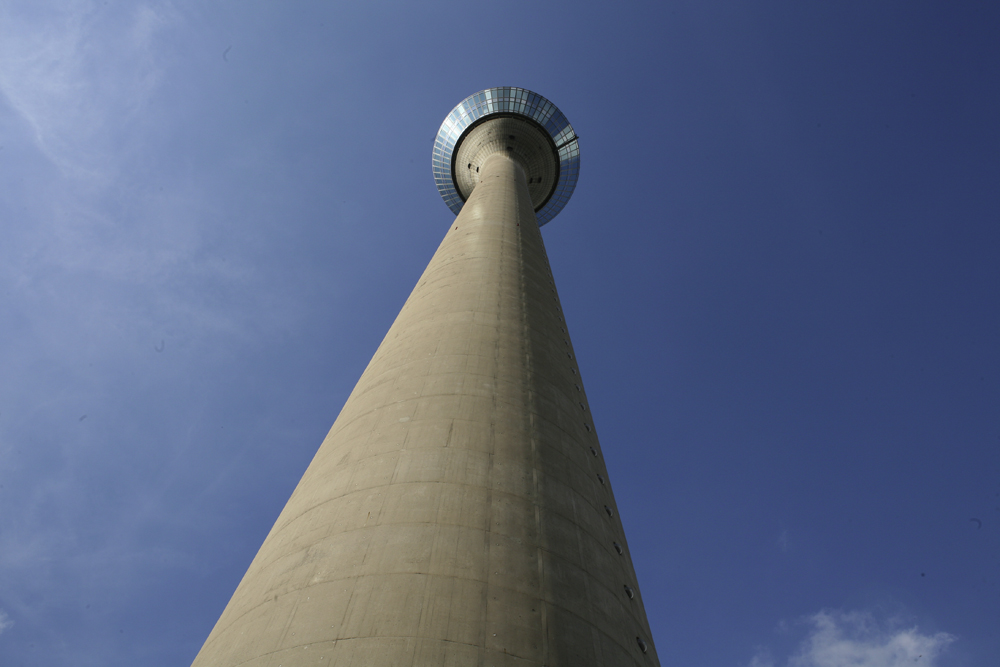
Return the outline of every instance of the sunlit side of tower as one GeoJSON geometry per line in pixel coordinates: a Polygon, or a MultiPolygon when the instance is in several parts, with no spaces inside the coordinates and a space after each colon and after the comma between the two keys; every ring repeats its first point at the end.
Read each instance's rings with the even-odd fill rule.
{"type": "Polygon", "coordinates": [[[468,97],[447,116],[434,145],[433,168],[439,191],[457,216],[263,544],[193,664],[198,667],[400,666],[413,665],[561,667],[658,665],[637,582],[539,229],[565,206],[579,177],[579,148],[574,130],[557,107],[537,94],[518,88],[492,88],[468,97]]]}

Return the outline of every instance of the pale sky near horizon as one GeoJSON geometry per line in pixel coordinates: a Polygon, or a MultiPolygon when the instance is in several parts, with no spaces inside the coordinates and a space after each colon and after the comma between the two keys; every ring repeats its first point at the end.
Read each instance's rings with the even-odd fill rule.
{"type": "Polygon", "coordinates": [[[434,188],[430,163],[433,136],[452,106],[485,87],[511,85],[536,90],[560,107],[580,135],[582,173],[573,199],[543,233],[662,664],[696,667],[990,667],[1000,651],[1000,7],[990,2],[507,2],[265,2],[258,0],[0,0],[0,667],[187,667],[453,218],[434,188]]]}

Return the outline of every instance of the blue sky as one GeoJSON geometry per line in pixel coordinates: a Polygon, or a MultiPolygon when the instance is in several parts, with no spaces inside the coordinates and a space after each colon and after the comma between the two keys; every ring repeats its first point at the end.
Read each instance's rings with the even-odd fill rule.
{"type": "Polygon", "coordinates": [[[446,113],[466,96],[489,86],[515,85],[538,91],[562,108],[581,136],[582,172],[574,199],[543,231],[662,663],[712,667],[959,667],[995,664],[1000,638],[1000,21],[995,3],[855,2],[464,3],[8,0],[0,1],[0,666],[188,666],[453,217],[436,193],[429,164],[433,138],[446,113]]]}

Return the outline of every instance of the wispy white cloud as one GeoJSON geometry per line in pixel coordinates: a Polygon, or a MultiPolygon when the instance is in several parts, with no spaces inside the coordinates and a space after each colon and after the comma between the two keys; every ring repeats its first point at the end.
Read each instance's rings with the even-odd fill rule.
{"type": "Polygon", "coordinates": [[[13,626],[13,622],[8,615],[4,610],[0,610],[0,634],[1,634],[13,626]]]}
{"type": "Polygon", "coordinates": [[[105,185],[116,171],[112,153],[120,149],[120,135],[124,124],[143,108],[158,81],[161,69],[149,47],[160,31],[178,20],[170,3],[140,4],[125,16],[94,0],[64,0],[60,2],[11,2],[0,7],[0,93],[30,126],[39,149],[65,173],[94,179],[105,185]]]}
{"type": "Polygon", "coordinates": [[[49,627],[55,610],[83,608],[89,600],[127,598],[153,571],[186,566],[185,555],[164,540],[148,545],[151,526],[171,529],[163,509],[174,489],[169,468],[192,426],[150,428],[163,414],[136,397],[156,397],[190,420],[198,419],[199,406],[184,408],[186,397],[170,390],[176,378],[196,378],[203,366],[243,341],[252,342],[253,312],[248,315],[236,298],[263,282],[233,243],[220,250],[231,213],[212,196],[204,171],[171,170],[152,161],[169,161],[162,112],[150,101],[176,82],[180,16],[168,0],[107,4],[90,0],[14,0],[0,3],[0,112],[11,131],[3,157],[9,157],[16,142],[20,159],[0,163],[12,217],[0,215],[5,240],[0,246],[0,308],[6,319],[0,330],[0,471],[0,525],[0,588],[4,593],[0,633],[17,619],[16,635],[49,627]],[[134,469],[155,458],[157,469],[135,475],[134,469]]]}
{"type": "Polygon", "coordinates": [[[770,652],[766,647],[758,647],[755,654],[748,665],[748,667],[774,667],[774,662],[770,652]]]}
{"type": "Polygon", "coordinates": [[[137,6],[134,11],[130,33],[132,45],[136,50],[148,51],[152,40],[158,31],[174,23],[177,19],[177,15],[169,4],[162,4],[156,7],[146,4],[137,6]]]}
{"type": "Polygon", "coordinates": [[[0,100],[21,119],[21,131],[56,172],[23,184],[25,205],[1,254],[0,279],[18,287],[15,297],[29,305],[34,326],[49,332],[78,331],[112,322],[143,320],[141,326],[158,330],[165,322],[194,324],[231,337],[242,330],[224,306],[228,289],[252,281],[251,270],[237,257],[224,257],[203,251],[213,234],[213,218],[224,219],[201,178],[160,170],[157,189],[140,173],[150,165],[146,151],[154,144],[162,151],[162,117],[151,100],[175,72],[171,67],[179,55],[174,34],[187,23],[170,0],[107,4],[98,0],[16,0],[0,4],[0,100]],[[57,327],[38,323],[47,303],[62,325],[57,327]]]}
{"type": "MultiPolygon", "coordinates": [[[[942,632],[931,634],[922,633],[917,626],[905,627],[897,618],[880,622],[870,612],[823,610],[803,620],[809,628],[809,634],[784,664],[788,667],[899,667],[917,665],[933,667],[950,644],[956,640],[955,636],[942,632]]],[[[768,648],[760,647],[747,667],[775,667],[781,662],[775,661],[768,648]]]]}

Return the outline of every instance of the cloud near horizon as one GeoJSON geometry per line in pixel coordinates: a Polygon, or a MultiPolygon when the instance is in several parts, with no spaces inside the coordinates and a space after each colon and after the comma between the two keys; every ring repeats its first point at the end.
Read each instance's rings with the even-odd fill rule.
{"type": "Polygon", "coordinates": [[[808,636],[801,642],[796,652],[783,662],[775,660],[767,648],[759,648],[748,667],[776,667],[781,664],[790,667],[900,667],[916,664],[926,667],[932,667],[956,637],[948,633],[922,634],[916,626],[905,628],[897,621],[892,619],[880,624],[871,613],[857,611],[845,612],[833,610],[823,610],[802,620],[810,627],[808,636]]]}

